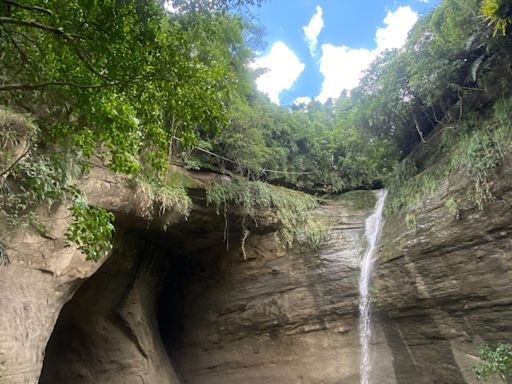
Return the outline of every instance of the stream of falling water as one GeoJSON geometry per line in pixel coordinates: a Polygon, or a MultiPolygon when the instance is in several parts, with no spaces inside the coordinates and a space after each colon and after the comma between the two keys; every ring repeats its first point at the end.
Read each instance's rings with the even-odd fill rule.
{"type": "Polygon", "coordinates": [[[378,243],[382,225],[382,214],[387,191],[381,189],[377,195],[377,201],[374,212],[368,217],[365,223],[365,233],[368,244],[367,250],[361,262],[361,268],[359,284],[359,294],[360,298],[359,305],[359,330],[361,354],[360,359],[360,384],[370,384],[371,363],[370,358],[371,320],[371,301],[370,292],[371,278],[374,262],[374,254],[378,243]]]}

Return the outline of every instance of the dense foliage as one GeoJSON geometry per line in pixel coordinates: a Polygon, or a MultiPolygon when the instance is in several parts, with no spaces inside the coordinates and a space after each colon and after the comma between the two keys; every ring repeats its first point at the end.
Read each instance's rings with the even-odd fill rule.
{"type": "Polygon", "coordinates": [[[103,209],[94,207],[89,207],[84,201],[75,203],[71,208],[74,221],[65,234],[66,239],[73,241],[86,256],[87,260],[98,261],[110,251],[111,247],[111,239],[114,229],[113,223],[114,218],[113,214],[103,209]]]}
{"type": "MultiPolygon", "coordinates": [[[[495,35],[494,23],[485,22],[483,16],[491,3],[497,5],[507,26],[510,20],[507,9],[508,0],[469,1],[445,0],[429,14],[422,18],[413,29],[404,49],[385,51],[368,69],[359,87],[335,100],[322,104],[315,102],[288,108],[274,105],[252,89],[238,95],[229,104],[229,125],[216,137],[203,135],[203,147],[224,157],[195,156],[203,161],[195,164],[201,166],[215,165],[242,173],[254,179],[262,179],[312,191],[321,190],[331,192],[370,187],[390,182],[390,175],[398,160],[404,158],[417,147],[432,147],[438,145],[431,140],[441,133],[456,129],[463,120],[471,120],[471,111],[480,111],[484,120],[486,111],[499,99],[506,100],[511,91],[512,71],[510,65],[512,41],[507,27],[495,35]]],[[[408,175],[400,174],[391,177],[410,177],[425,169],[421,166],[408,175]]],[[[462,138],[468,130],[464,127],[453,135],[462,138]]]]}
{"type": "MultiPolygon", "coordinates": [[[[188,210],[189,199],[181,185],[168,185],[168,167],[172,138],[177,137],[186,148],[197,141],[198,132],[214,133],[227,123],[227,103],[231,94],[245,83],[238,70],[248,59],[248,49],[243,44],[243,18],[224,12],[232,7],[240,7],[246,2],[241,0],[187,1],[174,2],[181,12],[173,13],[165,9],[161,1],[114,0],[104,1],[65,1],[10,0],[0,2],[0,103],[6,106],[0,112],[2,154],[0,163],[1,207],[12,225],[30,225],[45,233],[33,210],[45,202],[49,206],[58,200],[69,200],[74,221],[66,237],[79,245],[89,259],[98,259],[107,248],[101,238],[108,240],[112,231],[110,213],[86,206],[75,182],[87,170],[89,157],[98,156],[114,171],[142,175],[141,179],[150,180],[162,214],[174,207],[183,212],[188,210]]],[[[259,0],[249,0],[249,4],[260,4],[259,0]]]]}
{"type": "MultiPolygon", "coordinates": [[[[236,73],[230,64],[237,51],[229,44],[208,44],[212,41],[223,41],[226,20],[237,21],[222,14],[210,15],[198,12],[194,17],[172,14],[166,11],[158,1],[65,1],[3,1],[0,7],[0,45],[2,53],[2,65],[0,69],[0,102],[30,111],[35,115],[43,128],[39,141],[43,144],[67,146],[88,156],[100,153],[114,170],[132,173],[138,171],[143,163],[148,168],[159,170],[165,168],[171,136],[178,136],[188,145],[194,142],[197,126],[206,131],[216,131],[227,122],[225,111],[225,97],[237,84],[236,73]]],[[[211,5],[219,6],[227,2],[218,1],[211,5]]]]}
{"type": "MultiPolygon", "coordinates": [[[[480,206],[491,197],[488,180],[490,173],[512,149],[510,128],[512,69],[511,5],[509,0],[445,0],[415,25],[404,48],[383,52],[370,67],[357,88],[335,100],[283,107],[275,105],[257,91],[252,80],[258,75],[248,65],[255,50],[261,48],[261,31],[239,14],[227,11],[264,2],[260,0],[173,0],[173,11],[166,9],[164,1],[118,0],[88,1],[3,0],[0,4],[0,104],[1,183],[0,206],[12,223],[29,223],[44,232],[33,215],[34,206],[68,199],[76,224],[91,228],[100,221],[102,228],[84,239],[68,235],[94,260],[105,248],[85,250],[85,239],[108,238],[111,233],[105,212],[86,210],[75,182],[88,168],[87,160],[96,155],[113,170],[133,175],[146,217],[176,209],[186,215],[191,204],[184,184],[169,182],[169,163],[178,162],[193,168],[213,168],[240,174],[258,183],[245,190],[234,182],[231,193],[221,184],[222,199],[212,199],[218,204],[236,201],[250,211],[252,206],[272,206],[280,212],[294,211],[277,190],[268,189],[264,181],[312,192],[335,192],[386,185],[391,189],[388,210],[395,212],[408,208],[412,225],[415,201],[436,190],[439,179],[462,167],[474,184],[474,202],[480,206]]],[[[297,227],[302,213],[291,218],[281,214],[285,228],[297,227]]],[[[451,201],[449,209],[457,212],[457,202],[451,201]]],[[[312,231],[316,244],[321,233],[312,231]]],[[[296,233],[287,233],[286,240],[296,237],[296,233]]]]}
{"type": "Polygon", "coordinates": [[[482,362],[474,367],[473,370],[479,380],[491,380],[496,377],[500,377],[503,381],[508,383],[512,378],[512,346],[509,344],[498,344],[495,349],[487,345],[483,345],[479,350],[479,355],[482,362]]]}
{"type": "MultiPolygon", "coordinates": [[[[397,213],[402,210],[407,212],[409,224],[415,225],[414,215],[416,210],[420,207],[425,198],[437,191],[440,184],[449,174],[462,169],[470,182],[470,198],[477,207],[482,208],[486,202],[492,199],[491,185],[493,177],[492,171],[503,162],[504,156],[512,154],[512,98],[498,100],[488,114],[469,113],[457,123],[457,129],[448,129],[440,132],[429,146],[418,147],[412,155],[400,163],[393,174],[387,178],[387,186],[390,192],[386,208],[388,213],[397,213]]],[[[445,203],[454,216],[458,215],[458,202],[452,198],[445,203]]]]}
{"type": "Polygon", "coordinates": [[[196,156],[203,160],[199,164],[205,166],[212,165],[240,173],[254,179],[265,180],[309,191],[334,192],[359,188],[368,188],[382,180],[383,176],[391,171],[398,157],[389,139],[384,137],[370,137],[357,127],[355,105],[349,97],[327,105],[316,102],[306,105],[289,108],[276,106],[252,89],[244,98],[238,98],[231,103],[229,111],[230,123],[219,135],[210,139],[206,138],[202,146],[217,154],[221,154],[224,158],[214,157],[196,152],[196,156]]]}

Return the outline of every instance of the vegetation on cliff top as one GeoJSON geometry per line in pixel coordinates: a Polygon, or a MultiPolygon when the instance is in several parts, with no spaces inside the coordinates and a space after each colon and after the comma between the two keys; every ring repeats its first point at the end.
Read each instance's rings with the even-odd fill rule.
{"type": "Polygon", "coordinates": [[[231,182],[218,183],[207,189],[207,202],[216,206],[218,214],[222,212],[226,217],[230,208],[242,208],[243,212],[242,226],[243,236],[247,236],[248,224],[245,220],[254,219],[259,211],[263,209],[274,209],[282,226],[280,233],[286,244],[291,245],[294,241],[298,240],[305,230],[308,242],[313,248],[318,247],[323,232],[320,223],[311,216],[310,211],[318,206],[317,200],[311,196],[303,193],[275,186],[259,181],[248,181],[241,179],[236,179],[231,182]]]}
{"type": "MultiPolygon", "coordinates": [[[[183,185],[169,190],[166,180],[170,163],[176,162],[192,167],[235,172],[256,182],[268,181],[309,191],[336,192],[387,184],[391,190],[389,207],[396,212],[436,189],[439,178],[462,166],[474,183],[474,201],[479,206],[490,197],[488,176],[510,150],[510,112],[512,44],[509,0],[445,0],[415,25],[404,48],[385,52],[369,67],[358,88],[334,101],[288,107],[276,106],[256,91],[252,80],[255,75],[247,65],[261,43],[259,30],[242,15],[229,11],[246,3],[259,4],[259,0],[174,1],[179,12],[169,13],[160,1],[70,1],[63,7],[56,2],[28,0],[3,2],[0,6],[0,45],[3,55],[0,71],[0,101],[4,117],[2,121],[0,171],[2,183],[1,206],[11,219],[19,217],[43,231],[32,213],[36,205],[61,199],[70,199],[76,216],[84,213],[74,180],[87,171],[90,156],[99,156],[112,170],[131,174],[147,183],[166,209],[172,205],[187,213],[188,202],[183,185]],[[25,130],[7,128],[21,115],[30,117],[25,130]],[[428,148],[429,157],[416,156],[397,165],[398,161],[428,148]]],[[[269,189],[267,194],[257,195],[266,188],[260,183],[254,197],[238,202],[250,211],[263,198],[281,213],[287,240],[296,237],[292,227],[303,219],[298,210],[286,204],[277,190],[269,189]]],[[[90,217],[75,218],[77,223],[103,222],[106,238],[110,234],[105,214],[89,210],[90,217]]],[[[227,194],[218,202],[238,201],[227,194]]],[[[82,246],[85,240],[69,235],[82,246]]],[[[92,249],[91,258],[102,252],[92,249]]]]}

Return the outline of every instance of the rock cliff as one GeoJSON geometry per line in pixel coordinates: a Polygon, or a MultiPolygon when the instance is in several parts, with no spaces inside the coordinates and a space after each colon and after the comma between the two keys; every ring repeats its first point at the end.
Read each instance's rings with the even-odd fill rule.
{"type": "MultiPolygon", "coordinates": [[[[276,243],[273,233],[251,237],[247,243],[248,261],[243,261],[240,250],[234,248],[220,266],[201,276],[196,276],[187,283],[184,293],[185,303],[183,330],[171,345],[170,354],[185,383],[359,383],[359,342],[357,325],[359,260],[364,247],[364,221],[368,210],[354,210],[340,203],[324,205],[320,211],[330,220],[331,228],[328,239],[319,252],[284,249],[276,243]]],[[[379,382],[394,383],[390,352],[383,341],[383,334],[379,330],[375,353],[379,354],[378,367],[388,377],[379,382]]],[[[206,262],[211,254],[200,255],[199,263],[206,262]]]]}
{"type": "MultiPolygon", "coordinates": [[[[194,204],[188,221],[175,211],[165,231],[156,223],[151,224],[140,214],[137,196],[123,178],[97,166],[82,185],[91,203],[116,212],[116,236],[111,256],[99,263],[86,262],[80,252],[61,238],[69,219],[65,205],[54,206],[46,221],[52,232],[44,237],[21,229],[8,234],[9,266],[0,266],[0,383],[149,383],[153,384],[278,383],[359,383],[358,292],[359,261],[365,247],[364,222],[372,207],[356,207],[345,200],[327,202],[318,211],[331,224],[327,239],[317,252],[297,247],[288,250],[276,240],[275,231],[280,226],[272,212],[262,212],[251,227],[245,246],[247,261],[243,257],[238,212],[230,212],[229,250],[225,240],[225,219],[204,203],[204,188],[220,177],[213,174],[196,174],[190,191],[194,204]]],[[[512,335],[511,285],[512,177],[510,162],[498,171],[493,188],[496,199],[479,211],[467,198],[468,184],[462,173],[449,177],[436,194],[417,207],[416,228],[408,228],[402,216],[387,217],[378,256],[374,293],[376,311],[372,346],[373,380],[381,384],[476,383],[470,368],[476,361],[476,349],[482,342],[509,341],[512,335]],[[459,203],[456,215],[444,202],[455,197],[459,203]]]]}
{"type": "Polygon", "coordinates": [[[483,210],[478,209],[470,199],[470,181],[462,171],[452,175],[443,182],[435,195],[425,200],[417,207],[416,224],[413,228],[408,228],[402,215],[389,218],[385,226],[378,257],[379,266],[376,272],[375,283],[380,320],[393,356],[395,374],[399,384],[417,383],[440,384],[478,383],[470,368],[478,362],[476,350],[483,343],[509,342],[512,338],[512,183],[511,161],[510,157],[495,173],[492,185],[494,199],[486,204],[483,210]],[[456,200],[458,207],[455,213],[446,202],[450,199],[456,200]]]}

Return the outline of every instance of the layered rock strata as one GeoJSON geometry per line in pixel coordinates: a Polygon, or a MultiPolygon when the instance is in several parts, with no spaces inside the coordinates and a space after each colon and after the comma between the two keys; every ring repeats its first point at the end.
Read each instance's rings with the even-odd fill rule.
{"type": "Polygon", "coordinates": [[[512,165],[510,159],[496,172],[491,186],[494,197],[480,210],[472,200],[471,181],[463,171],[452,175],[442,183],[436,194],[422,202],[416,209],[416,225],[408,228],[402,215],[389,218],[384,231],[375,282],[378,306],[387,341],[393,354],[394,368],[398,383],[447,384],[478,383],[471,367],[478,362],[477,353],[479,345],[511,342],[512,338],[512,165]],[[453,209],[454,201],[458,209],[453,209]]]}

